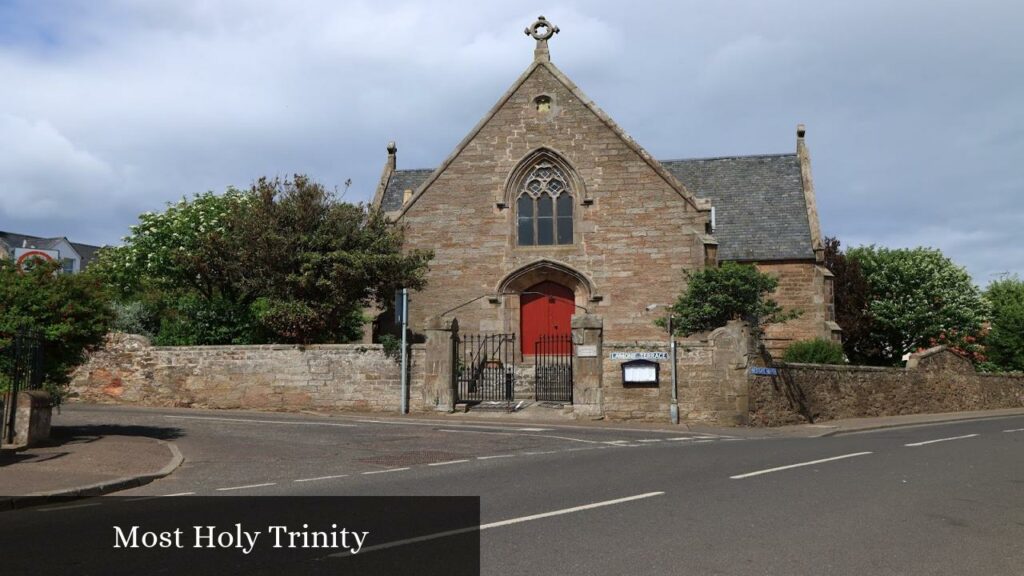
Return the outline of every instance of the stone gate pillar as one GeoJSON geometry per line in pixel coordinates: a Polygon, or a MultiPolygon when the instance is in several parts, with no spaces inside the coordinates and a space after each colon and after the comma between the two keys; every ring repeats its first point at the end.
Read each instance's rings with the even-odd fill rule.
{"type": "Polygon", "coordinates": [[[573,414],[578,417],[600,417],[603,413],[602,383],[603,363],[602,341],[603,337],[603,320],[601,316],[590,314],[578,314],[571,318],[572,335],[574,344],[573,367],[573,414]]]}
{"type": "Polygon", "coordinates": [[[425,352],[424,403],[426,407],[435,406],[438,411],[450,412],[454,410],[455,391],[453,374],[458,334],[458,323],[456,319],[433,317],[427,320],[425,328],[426,342],[425,352]]]}

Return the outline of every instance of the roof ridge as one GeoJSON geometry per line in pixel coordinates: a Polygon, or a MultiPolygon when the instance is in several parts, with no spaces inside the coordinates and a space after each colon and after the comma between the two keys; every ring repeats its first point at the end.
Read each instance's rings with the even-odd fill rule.
{"type": "Polygon", "coordinates": [[[664,163],[667,162],[680,162],[691,161],[714,160],[736,159],[757,158],[795,157],[798,155],[795,152],[791,153],[779,153],[757,154],[732,155],[720,156],[699,157],[685,158],[663,159],[657,161],[664,163]]]}

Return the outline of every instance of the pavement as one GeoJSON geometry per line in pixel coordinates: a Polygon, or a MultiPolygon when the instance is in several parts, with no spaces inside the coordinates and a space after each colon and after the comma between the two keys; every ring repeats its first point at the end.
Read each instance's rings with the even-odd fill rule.
{"type": "Polygon", "coordinates": [[[159,432],[145,427],[83,424],[75,426],[53,426],[50,440],[44,445],[20,451],[4,451],[0,458],[0,510],[43,503],[48,501],[99,495],[140,486],[171,473],[182,463],[183,457],[175,444],[162,438],[159,432]]]}
{"type": "MultiPolygon", "coordinates": [[[[42,446],[0,456],[0,510],[35,505],[54,500],[95,496],[137,487],[169,475],[185,460],[174,440],[181,432],[173,427],[155,426],[140,422],[125,424],[94,424],[95,418],[71,419],[71,425],[54,425],[50,443],[42,446]]],[[[721,427],[685,422],[677,426],[661,423],[568,420],[559,411],[540,409],[524,413],[476,412],[449,414],[420,414],[404,417],[374,414],[341,414],[342,418],[360,418],[365,421],[452,424],[459,426],[514,424],[517,428],[536,426],[567,430],[669,434],[689,433],[708,442],[712,438],[808,438],[834,436],[881,429],[950,423],[1024,415],[1024,409],[1011,409],[834,420],[824,423],[765,428],[721,427]]],[[[247,415],[260,419],[277,418],[300,423],[303,418],[332,419],[340,415],[319,413],[281,414],[262,412],[177,409],[182,418],[238,420],[245,421],[247,415]]],[[[65,406],[74,413],[112,410],[130,413],[148,412],[146,408],[78,405],[65,406]]],[[[461,454],[443,450],[432,450],[444,458],[461,454]]],[[[383,463],[388,463],[388,454],[370,455],[383,463]]],[[[429,461],[432,446],[424,446],[421,450],[429,461]]]]}

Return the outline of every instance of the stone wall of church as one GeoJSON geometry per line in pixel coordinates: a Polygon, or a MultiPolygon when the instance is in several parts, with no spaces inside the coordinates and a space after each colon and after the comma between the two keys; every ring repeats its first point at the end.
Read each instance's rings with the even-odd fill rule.
{"type": "MultiPolygon", "coordinates": [[[[72,398],[93,403],[110,403],[156,406],[293,411],[299,410],[398,412],[400,405],[400,366],[396,360],[385,355],[380,345],[351,344],[298,346],[288,345],[153,347],[145,337],[125,334],[111,334],[104,347],[92,353],[87,363],[75,370],[70,389],[72,398]]],[[[410,410],[424,410],[423,373],[425,348],[414,344],[410,357],[410,410]]]]}
{"type": "MultiPolygon", "coordinates": [[[[610,128],[608,122],[590,110],[547,69],[540,66],[533,72],[469,141],[399,220],[406,228],[407,245],[435,250],[426,290],[411,295],[411,325],[418,330],[428,318],[487,294],[494,294],[503,278],[531,262],[546,258],[579,272],[593,284],[593,294],[585,286],[575,286],[577,304],[603,316],[606,338],[618,340],[651,340],[659,334],[645,308],[652,303],[670,303],[683,288],[683,270],[702,268],[705,254],[699,236],[708,217],[679,195],[664,178],[610,128]],[[514,232],[514,198],[508,208],[496,208],[496,200],[502,197],[507,178],[521,160],[539,147],[551,148],[575,168],[593,202],[589,207],[580,202],[583,190],[575,190],[576,242],[568,246],[517,247],[514,232]],[[542,94],[551,97],[550,112],[539,112],[533,99],[542,94]]],[[[463,333],[518,331],[518,299],[511,297],[496,301],[483,298],[457,310],[463,333]]]]}
{"type": "Polygon", "coordinates": [[[797,318],[780,324],[769,325],[766,330],[764,342],[770,353],[779,359],[788,345],[795,341],[819,338],[829,339],[833,337],[833,333],[828,324],[833,319],[831,310],[832,302],[831,274],[824,268],[812,262],[789,262],[785,263],[757,263],[757,269],[775,276],[779,279],[779,285],[773,297],[786,310],[799,310],[803,313],[797,318]]]}

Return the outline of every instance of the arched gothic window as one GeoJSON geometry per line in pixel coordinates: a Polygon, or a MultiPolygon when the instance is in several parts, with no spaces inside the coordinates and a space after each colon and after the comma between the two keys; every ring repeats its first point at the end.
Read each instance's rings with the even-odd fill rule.
{"type": "Polygon", "coordinates": [[[569,180],[560,168],[548,162],[539,162],[525,177],[516,202],[517,216],[517,243],[521,246],[535,246],[572,244],[574,240],[573,231],[573,199],[569,184],[569,180]]]}

